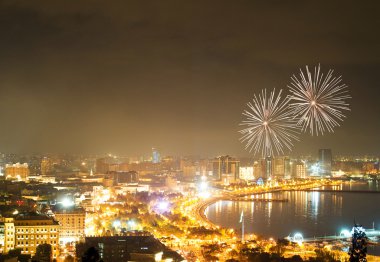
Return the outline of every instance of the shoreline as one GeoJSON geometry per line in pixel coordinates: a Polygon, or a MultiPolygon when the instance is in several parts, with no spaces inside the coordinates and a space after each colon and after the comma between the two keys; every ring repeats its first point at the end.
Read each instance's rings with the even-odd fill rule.
{"type": "MultiPolygon", "coordinates": [[[[216,224],[209,220],[205,214],[205,210],[211,205],[219,201],[245,201],[241,198],[242,195],[233,196],[233,195],[228,194],[204,200],[198,203],[195,211],[197,216],[206,224],[213,229],[218,229],[222,226],[216,224]]],[[[334,192],[338,193],[342,191],[338,190],[324,190],[318,189],[314,187],[309,188],[301,189],[290,190],[292,189],[275,189],[263,192],[255,192],[243,194],[246,196],[251,195],[258,195],[263,194],[280,192],[295,191],[314,192],[312,191],[319,192],[334,192]]],[[[354,190],[350,193],[360,193],[363,191],[356,191],[354,190]]],[[[368,193],[380,193],[380,191],[373,192],[369,191],[368,193]]],[[[249,201],[261,201],[257,199],[253,199],[249,201]]],[[[326,185],[320,185],[323,186],[328,186],[326,185]]]]}
{"type": "MultiPolygon", "coordinates": [[[[210,199],[204,200],[199,203],[198,204],[196,208],[196,214],[200,219],[201,217],[202,221],[212,228],[214,229],[218,229],[222,226],[217,225],[208,219],[206,215],[205,214],[205,210],[211,205],[219,201],[248,201],[246,200],[242,200],[241,195],[237,196],[225,195],[224,196],[216,197],[210,199]]],[[[245,195],[257,195],[269,193],[285,191],[290,191],[288,190],[283,190],[275,189],[270,191],[262,192],[248,193],[245,195]]],[[[256,201],[260,201],[257,198],[256,201]]],[[[255,200],[248,200],[251,201],[255,201],[255,200]]]]}
{"type": "Polygon", "coordinates": [[[218,201],[223,200],[224,197],[219,197],[210,199],[201,202],[197,204],[196,211],[197,216],[199,216],[203,222],[213,229],[219,229],[220,227],[209,220],[205,214],[205,210],[211,205],[217,202],[218,201]]]}

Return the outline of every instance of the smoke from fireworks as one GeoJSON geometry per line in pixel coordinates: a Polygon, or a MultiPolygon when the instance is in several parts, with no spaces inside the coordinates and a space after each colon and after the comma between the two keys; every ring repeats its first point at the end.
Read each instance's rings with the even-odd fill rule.
{"type": "Polygon", "coordinates": [[[295,119],[298,119],[298,124],[304,132],[308,129],[312,135],[321,133],[322,135],[326,131],[333,132],[334,127],[339,126],[339,121],[343,121],[344,116],[341,110],[350,110],[345,100],[351,98],[347,93],[346,85],[341,83],[341,76],[337,77],[332,76],[333,70],[329,70],[326,76],[320,73],[320,66],[314,68],[314,74],[310,73],[308,66],[306,66],[306,75],[300,68],[300,74],[298,79],[296,76],[291,77],[292,82],[289,87],[291,93],[290,100],[290,108],[292,109],[295,119]]]}
{"type": "Polygon", "coordinates": [[[260,153],[262,157],[273,156],[275,152],[277,154],[283,153],[284,149],[291,149],[293,145],[292,140],[298,140],[298,128],[290,110],[288,104],[289,98],[281,99],[282,89],[277,95],[274,89],[267,98],[267,90],[263,90],[257,97],[255,94],[252,102],[247,103],[249,110],[244,110],[243,115],[247,118],[239,124],[247,127],[239,131],[243,135],[240,139],[241,143],[246,143],[245,147],[249,152],[260,153]]]}

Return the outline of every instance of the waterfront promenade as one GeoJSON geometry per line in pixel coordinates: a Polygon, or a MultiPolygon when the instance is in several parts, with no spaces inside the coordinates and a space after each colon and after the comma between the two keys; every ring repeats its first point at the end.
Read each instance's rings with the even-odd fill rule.
{"type": "Polygon", "coordinates": [[[358,193],[380,193],[380,191],[375,191],[355,190],[357,191],[345,190],[321,189],[323,187],[327,187],[340,185],[342,181],[334,181],[326,180],[314,181],[293,182],[295,183],[279,185],[274,187],[252,187],[240,188],[236,190],[229,190],[217,189],[215,196],[207,199],[204,199],[197,204],[193,210],[197,218],[210,228],[216,229],[220,227],[209,220],[205,214],[207,207],[219,201],[242,201],[265,202],[285,202],[289,200],[287,199],[268,197],[264,195],[266,194],[279,192],[292,191],[321,192],[328,192],[339,193],[343,192],[358,193]]]}

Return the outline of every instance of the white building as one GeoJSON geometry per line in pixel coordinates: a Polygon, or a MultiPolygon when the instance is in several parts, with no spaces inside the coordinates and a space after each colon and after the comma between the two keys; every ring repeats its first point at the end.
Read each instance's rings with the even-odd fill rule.
{"type": "Polygon", "coordinates": [[[239,170],[239,178],[242,180],[248,181],[253,180],[255,179],[254,174],[254,170],[253,166],[249,166],[247,167],[240,167],[239,170]]]}

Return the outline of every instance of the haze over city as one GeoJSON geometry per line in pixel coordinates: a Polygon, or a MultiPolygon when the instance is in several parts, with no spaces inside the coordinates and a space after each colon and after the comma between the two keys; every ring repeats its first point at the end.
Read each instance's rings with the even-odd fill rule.
{"type": "Polygon", "coordinates": [[[110,3],[103,1],[4,1],[0,2],[0,27],[2,34],[0,44],[0,147],[1,151],[19,153],[39,152],[80,153],[113,153],[127,155],[141,155],[149,153],[152,147],[158,147],[165,155],[195,155],[214,156],[224,154],[240,156],[252,156],[239,141],[238,130],[246,104],[262,89],[287,89],[291,77],[306,65],[313,66],[321,64],[322,70],[335,69],[334,74],[342,77],[352,98],[348,100],[351,110],[345,113],[347,117],[334,132],[318,136],[301,135],[301,142],[296,142],[292,154],[315,154],[319,148],[332,148],[334,153],[351,155],[368,154],[379,154],[379,81],[380,59],[378,27],[380,6],[377,2],[344,1],[344,3],[327,1],[309,2],[297,1],[287,2],[279,1],[260,3],[253,1],[191,1],[187,2],[169,1],[114,1],[110,3]]]}
{"type": "Polygon", "coordinates": [[[380,102],[380,1],[194,0],[190,1],[170,0],[75,0],[0,0],[0,262],[131,262],[380,262],[380,102]]]}

